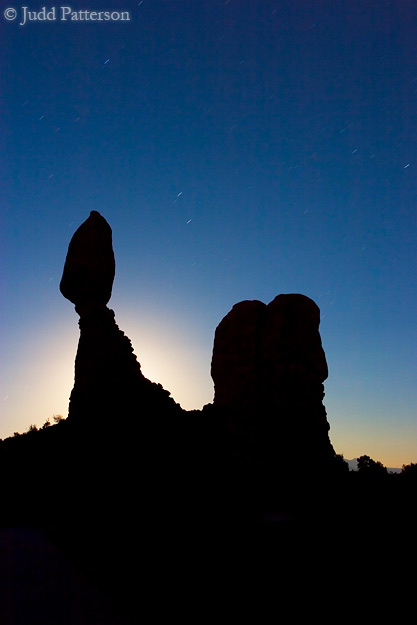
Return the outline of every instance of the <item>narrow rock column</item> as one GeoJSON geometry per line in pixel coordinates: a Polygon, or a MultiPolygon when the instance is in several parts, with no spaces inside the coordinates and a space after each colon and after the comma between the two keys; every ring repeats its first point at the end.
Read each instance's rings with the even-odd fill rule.
{"type": "Polygon", "coordinates": [[[96,425],[98,421],[104,424],[116,419],[118,415],[131,411],[137,403],[137,393],[140,386],[146,383],[130,341],[116,325],[114,312],[106,307],[111,296],[115,270],[115,261],[112,243],[112,231],[106,220],[96,211],[92,211],[89,217],[78,229],[73,236],[69,245],[60,287],[61,293],[74,304],[77,312],[80,316],[80,337],[75,364],[75,380],[70,399],[69,412],[69,422],[76,422],[85,427],[96,425]]]}

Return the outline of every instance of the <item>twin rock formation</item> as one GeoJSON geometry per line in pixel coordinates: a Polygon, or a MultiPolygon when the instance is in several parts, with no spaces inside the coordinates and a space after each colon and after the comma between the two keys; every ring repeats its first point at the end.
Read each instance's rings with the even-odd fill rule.
{"type": "Polygon", "coordinates": [[[70,243],[60,286],[61,293],[73,303],[80,318],[80,337],[75,366],[75,381],[70,400],[68,423],[85,432],[96,432],[108,428],[114,432],[123,425],[125,434],[133,433],[144,455],[160,467],[169,465],[170,471],[181,464],[190,474],[198,463],[204,474],[239,471],[242,466],[246,474],[261,471],[262,476],[303,474],[314,466],[314,470],[330,471],[335,454],[328,435],[329,427],[323,402],[324,391],[323,382],[329,374],[319,332],[320,310],[310,298],[298,294],[278,295],[268,306],[258,300],[237,303],[221,322],[215,332],[211,371],[215,389],[214,402],[200,411],[185,412],[159,384],[154,384],[144,377],[129,340],[116,325],[114,314],[107,306],[110,299],[115,270],[111,228],[99,212],[94,211],[75,233],[70,243]]]}

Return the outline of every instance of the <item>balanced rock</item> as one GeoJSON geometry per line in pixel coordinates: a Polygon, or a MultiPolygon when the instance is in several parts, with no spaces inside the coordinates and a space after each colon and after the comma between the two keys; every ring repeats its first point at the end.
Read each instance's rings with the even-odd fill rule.
{"type": "Polygon", "coordinates": [[[60,285],[61,293],[76,306],[77,311],[81,313],[91,307],[104,307],[110,299],[115,272],[115,261],[112,244],[112,233],[111,228],[105,219],[96,211],[91,211],[89,218],[80,226],[73,236],[70,242],[60,285]]]}
{"type": "Polygon", "coordinates": [[[79,316],[80,335],[75,363],[75,378],[69,405],[68,421],[86,428],[94,428],[99,423],[108,425],[123,415],[142,414],[152,407],[154,411],[165,409],[169,412],[175,405],[168,391],[146,379],[143,375],[129,339],[117,325],[114,312],[106,306],[110,299],[115,272],[115,261],[112,243],[112,230],[106,220],[96,211],[92,211],[88,219],[77,229],[70,242],[60,285],[61,293],[74,304],[79,316]]]}

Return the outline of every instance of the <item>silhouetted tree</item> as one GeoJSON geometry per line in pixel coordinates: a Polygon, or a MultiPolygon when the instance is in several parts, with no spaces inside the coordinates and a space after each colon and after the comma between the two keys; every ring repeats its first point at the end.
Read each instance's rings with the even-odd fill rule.
{"type": "Polygon", "coordinates": [[[336,454],[334,458],[334,467],[336,472],[339,473],[348,473],[349,471],[349,466],[347,462],[344,458],[343,454],[336,454]]]}
{"type": "Polygon", "coordinates": [[[417,463],[411,463],[408,465],[404,465],[402,466],[402,470],[400,475],[409,479],[417,480],[417,463]]]}
{"type": "Polygon", "coordinates": [[[366,475],[379,476],[388,474],[387,468],[379,461],[375,461],[368,456],[364,455],[359,457],[357,463],[358,472],[363,475],[366,474],[366,475]]]}

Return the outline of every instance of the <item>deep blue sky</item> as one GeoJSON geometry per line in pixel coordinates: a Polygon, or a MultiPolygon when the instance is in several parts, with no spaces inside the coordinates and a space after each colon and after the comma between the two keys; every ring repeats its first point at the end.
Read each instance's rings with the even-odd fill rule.
{"type": "MultiPolygon", "coordinates": [[[[185,408],[199,408],[213,399],[210,365],[214,329],[235,302],[246,299],[272,300],[278,293],[301,292],[315,300],[322,312],[321,333],[329,367],[325,401],[334,447],[347,458],[367,454],[391,467],[417,460],[416,270],[417,4],[414,0],[291,1],[287,0],[125,0],[47,4],[47,8],[64,5],[79,9],[130,11],[130,22],[31,22],[24,25],[3,19],[4,8],[19,5],[6,0],[0,13],[2,106],[1,231],[2,286],[1,319],[1,438],[43,422],[54,413],[66,414],[78,337],[77,316],[58,288],[69,239],[94,208],[112,225],[117,268],[112,300],[118,324],[131,339],[145,374],[164,385],[185,408]]],[[[21,3],[38,11],[44,4],[21,3]]]]}

